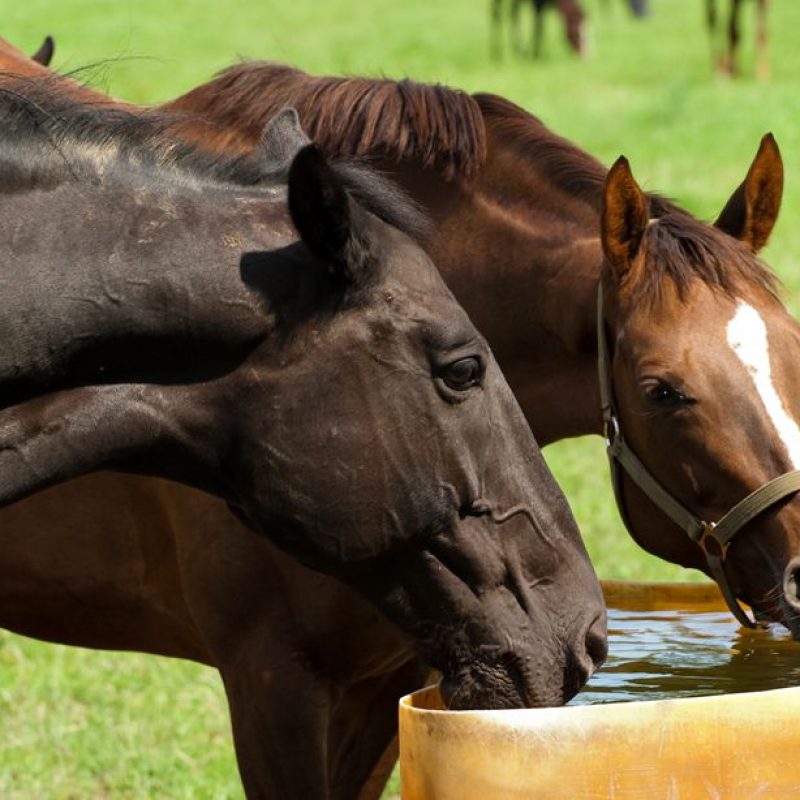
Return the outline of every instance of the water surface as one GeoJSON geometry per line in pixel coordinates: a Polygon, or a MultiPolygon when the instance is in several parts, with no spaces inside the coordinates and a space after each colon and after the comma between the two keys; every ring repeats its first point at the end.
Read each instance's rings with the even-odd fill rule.
{"type": "Polygon", "coordinates": [[[603,668],[594,675],[572,704],[586,704],[674,698],[755,691],[800,686],[800,643],[792,641],[787,631],[778,625],[754,630],[742,629],[729,612],[641,611],[609,609],[609,656],[603,668]]]}

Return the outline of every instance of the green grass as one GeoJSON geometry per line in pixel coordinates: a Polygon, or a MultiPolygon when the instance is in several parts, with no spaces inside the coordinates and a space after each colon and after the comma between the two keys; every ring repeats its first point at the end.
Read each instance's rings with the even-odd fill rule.
{"type": "MultiPolygon", "coordinates": [[[[535,64],[506,56],[497,63],[488,58],[488,0],[369,0],[313,1],[233,0],[218,4],[155,0],[122,3],[93,0],[2,0],[3,35],[32,52],[47,32],[57,39],[56,66],[64,71],[94,64],[82,74],[102,88],[136,102],[157,102],[190,88],[240,56],[285,60],[312,71],[413,77],[506,95],[542,117],[549,125],[607,162],[624,152],[643,186],[670,194],[703,218],[713,217],[743,177],[763,132],[775,132],[787,162],[787,190],[782,215],[766,257],[786,283],[788,303],[796,312],[800,298],[800,228],[793,227],[800,204],[800,129],[798,125],[800,54],[793,37],[800,26],[800,3],[786,1],[772,5],[773,77],[765,84],[752,78],[752,48],[746,36],[745,78],[734,82],[711,75],[700,0],[652,0],[653,16],[642,24],[628,18],[619,0],[603,18],[595,1],[586,0],[593,22],[593,54],[583,64],[568,55],[553,19],[549,21],[545,61],[535,64]]],[[[195,665],[142,656],[99,653],[56,647],[0,633],[0,798],[211,798],[240,796],[221,687],[214,673],[195,665]]],[[[547,448],[546,457],[570,499],[600,576],[645,579],[675,579],[692,577],[639,551],[622,531],[613,503],[600,440],[569,441],[547,448]]]]}

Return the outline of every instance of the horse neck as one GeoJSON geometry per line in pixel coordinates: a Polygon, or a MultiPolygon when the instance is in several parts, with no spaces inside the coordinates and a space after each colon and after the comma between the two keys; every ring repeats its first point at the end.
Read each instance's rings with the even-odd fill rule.
{"type": "Polygon", "coordinates": [[[407,169],[399,178],[431,210],[437,231],[428,249],[455,295],[486,337],[540,444],[568,437],[601,432],[596,362],[596,295],[603,256],[598,235],[600,198],[581,196],[564,188],[511,148],[494,138],[489,130],[488,161],[473,181],[449,184],[429,174],[407,169]]]}
{"type": "Polygon", "coordinates": [[[222,371],[243,358],[252,342],[262,335],[269,323],[259,296],[241,281],[241,253],[265,248],[255,229],[266,222],[255,214],[251,199],[220,191],[217,203],[197,191],[158,193],[111,182],[98,188],[68,182],[46,190],[0,194],[0,241],[9,243],[2,261],[6,311],[0,317],[4,343],[0,360],[0,384],[4,392],[4,404],[19,402],[41,390],[80,384],[165,378],[171,373],[195,380],[202,378],[196,365],[222,371]],[[198,354],[196,359],[185,358],[190,351],[198,354]]]}

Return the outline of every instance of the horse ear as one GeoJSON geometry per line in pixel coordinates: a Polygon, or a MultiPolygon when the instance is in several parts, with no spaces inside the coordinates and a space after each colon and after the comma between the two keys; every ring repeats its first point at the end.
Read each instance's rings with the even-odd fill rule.
{"type": "Polygon", "coordinates": [[[757,153],[743,182],[732,195],[715,223],[715,226],[745,243],[756,254],[767,242],[778,216],[782,197],[784,172],[782,158],[777,144],[772,134],[768,133],[762,139],[757,153]]]}
{"type": "Polygon", "coordinates": [[[46,67],[49,66],[53,58],[55,45],[54,40],[50,35],[47,35],[38,50],[31,56],[31,60],[46,67]]]}
{"type": "Polygon", "coordinates": [[[294,158],[301,149],[311,142],[300,125],[298,113],[293,107],[286,107],[276,114],[265,126],[261,139],[261,152],[266,171],[273,177],[285,177],[294,158]]]}
{"type": "Polygon", "coordinates": [[[288,180],[288,196],[289,210],[294,224],[303,242],[316,256],[330,264],[333,271],[347,272],[348,245],[352,237],[352,222],[351,205],[346,189],[337,174],[328,163],[317,145],[309,143],[299,151],[290,166],[288,180]]]}
{"type": "Polygon", "coordinates": [[[601,239],[604,252],[618,279],[626,274],[638,251],[643,234],[648,224],[649,206],[647,198],[633,177],[628,161],[624,156],[620,156],[610,170],[605,181],[601,221],[601,239]]]}

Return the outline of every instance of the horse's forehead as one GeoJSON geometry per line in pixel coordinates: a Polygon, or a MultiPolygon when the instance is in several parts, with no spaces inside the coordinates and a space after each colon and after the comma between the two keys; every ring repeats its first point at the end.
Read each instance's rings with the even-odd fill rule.
{"type": "Polygon", "coordinates": [[[673,352],[677,345],[703,341],[709,346],[722,345],[725,339],[725,324],[734,311],[736,298],[720,291],[715,290],[699,281],[695,281],[681,293],[672,285],[665,286],[658,300],[654,302],[637,302],[628,310],[621,332],[628,345],[637,350],[665,349],[673,352]]]}

